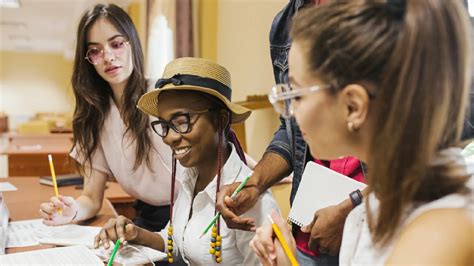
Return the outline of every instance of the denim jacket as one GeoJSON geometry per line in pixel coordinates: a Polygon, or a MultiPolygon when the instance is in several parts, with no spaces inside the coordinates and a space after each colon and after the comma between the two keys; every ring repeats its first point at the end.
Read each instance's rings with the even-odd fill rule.
{"type": "MultiPolygon", "coordinates": [[[[280,118],[281,124],[279,128],[275,133],[270,145],[267,147],[266,152],[273,152],[282,156],[288,163],[293,171],[293,181],[290,199],[290,203],[292,203],[299,185],[305,165],[311,159],[307,145],[303,138],[298,126],[294,118],[286,119],[280,118]]],[[[310,0],[291,0],[286,7],[277,14],[273,21],[270,33],[270,50],[276,84],[288,82],[288,55],[291,45],[291,39],[289,35],[289,24],[294,14],[310,0]]]]}

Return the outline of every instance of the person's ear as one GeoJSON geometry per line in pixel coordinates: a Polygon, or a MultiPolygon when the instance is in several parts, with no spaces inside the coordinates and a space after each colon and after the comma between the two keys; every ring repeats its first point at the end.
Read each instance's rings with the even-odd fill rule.
{"type": "Polygon", "coordinates": [[[213,111],[214,123],[216,129],[224,129],[230,122],[230,115],[228,111],[226,110],[221,109],[219,110],[213,111]]]}
{"type": "Polygon", "coordinates": [[[222,128],[226,128],[230,123],[230,113],[226,110],[220,110],[219,113],[219,117],[221,124],[222,128]]]}
{"type": "Polygon", "coordinates": [[[355,132],[359,130],[363,125],[367,118],[369,107],[369,95],[366,88],[361,85],[357,84],[348,84],[341,92],[341,98],[342,102],[345,106],[346,112],[347,127],[349,132],[355,132]]]}

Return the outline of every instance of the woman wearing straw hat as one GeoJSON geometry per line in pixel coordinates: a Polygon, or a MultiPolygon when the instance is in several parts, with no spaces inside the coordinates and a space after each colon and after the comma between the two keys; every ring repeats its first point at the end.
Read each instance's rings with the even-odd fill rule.
{"type": "Polygon", "coordinates": [[[107,178],[115,178],[126,192],[137,199],[135,206],[138,216],[135,222],[151,230],[162,230],[169,220],[171,165],[171,150],[163,143],[162,139],[154,135],[149,126],[149,117],[136,108],[137,101],[147,90],[147,81],[144,76],[143,55],[139,38],[132,21],[124,10],[113,4],[107,5],[99,4],[84,13],[78,27],[76,55],[72,80],[72,86],[76,101],[73,124],[74,141],[71,155],[81,166],[85,177],[84,190],[81,196],[76,199],[66,196],[53,197],[49,202],[42,203],[39,211],[46,225],[57,225],[84,220],[95,216],[101,207],[107,178]],[[58,208],[62,208],[62,215],[58,215],[58,208]]]}
{"type": "MultiPolygon", "coordinates": [[[[248,118],[251,111],[230,101],[231,97],[230,74],[225,68],[209,60],[196,58],[181,58],[173,61],[166,66],[163,78],[156,83],[156,89],[143,95],[139,101],[138,109],[159,119],[151,123],[154,130],[173,151],[173,161],[175,166],[177,159],[185,169],[180,193],[172,207],[168,227],[159,233],[153,233],[136,226],[128,219],[122,216],[106,224],[95,240],[95,247],[101,243],[107,247],[110,240],[114,241],[118,238],[168,252],[169,262],[179,258],[192,265],[212,265],[216,263],[222,263],[226,265],[256,265],[258,261],[248,244],[255,232],[228,229],[225,223],[219,219],[209,232],[201,235],[216,214],[215,202],[217,193],[222,185],[240,181],[252,173],[246,165],[243,152],[235,135],[230,128],[230,124],[242,122],[248,118]]],[[[261,197],[256,206],[243,215],[255,219],[257,227],[262,223],[268,210],[278,208],[270,192],[266,192],[261,197]]],[[[173,167],[172,185],[175,178],[175,168],[173,167]]]]}

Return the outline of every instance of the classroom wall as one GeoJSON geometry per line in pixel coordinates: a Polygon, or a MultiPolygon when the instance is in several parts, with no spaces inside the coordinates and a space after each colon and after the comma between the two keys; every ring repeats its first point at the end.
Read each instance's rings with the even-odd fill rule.
{"type": "Polygon", "coordinates": [[[197,20],[198,24],[199,38],[199,52],[198,56],[204,58],[210,59],[216,61],[217,59],[217,42],[218,17],[218,8],[221,1],[215,0],[199,0],[198,7],[198,12],[199,16],[197,20]]]}
{"type": "Polygon", "coordinates": [[[9,125],[12,130],[17,122],[21,122],[39,112],[72,112],[74,103],[70,81],[73,63],[69,60],[65,59],[62,54],[52,54],[17,52],[6,52],[2,51],[0,55],[0,112],[3,111],[9,115],[9,125]]]}
{"type": "MultiPolygon", "coordinates": [[[[217,50],[217,61],[228,68],[232,75],[233,101],[244,101],[248,95],[263,95],[268,93],[274,84],[274,80],[269,49],[269,33],[274,16],[287,4],[289,0],[220,0],[218,5],[217,50]]],[[[278,115],[271,108],[255,111],[246,123],[246,139],[249,154],[257,160],[261,158],[275,131],[279,125],[278,115]]]]}
{"type": "MultiPolygon", "coordinates": [[[[287,4],[289,0],[220,0],[218,4],[217,33],[217,61],[229,69],[232,76],[233,101],[244,101],[248,95],[266,95],[275,82],[273,74],[269,48],[269,33],[274,16],[287,4]]],[[[273,108],[256,110],[246,122],[246,135],[247,151],[256,161],[260,159],[273,136],[280,123],[277,115],[273,108]]],[[[291,183],[279,186],[273,187],[272,192],[279,206],[283,217],[287,217],[289,210],[289,198],[291,183]]]]}
{"type": "Polygon", "coordinates": [[[127,8],[127,12],[131,18],[137,30],[144,51],[146,51],[147,40],[146,31],[147,12],[146,7],[147,7],[146,2],[145,0],[134,0],[132,1],[131,1],[127,8]]]}

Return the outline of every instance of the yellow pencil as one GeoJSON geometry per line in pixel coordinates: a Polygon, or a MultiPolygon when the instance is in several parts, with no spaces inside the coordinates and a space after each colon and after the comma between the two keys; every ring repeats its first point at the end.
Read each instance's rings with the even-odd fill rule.
{"type": "MultiPolygon", "coordinates": [[[[55,195],[57,197],[59,197],[58,189],[57,184],[55,172],[51,154],[48,154],[48,157],[51,174],[52,178],[55,195]]],[[[60,215],[62,215],[62,213],[61,209],[58,209],[59,216],[60,215]]]]}
{"type": "Polygon", "coordinates": [[[274,222],[270,215],[268,215],[268,217],[271,222],[273,230],[275,233],[284,250],[285,254],[286,254],[290,261],[292,266],[297,266],[299,265],[293,254],[290,249],[285,240],[280,230],[276,224],[274,222]]]}

